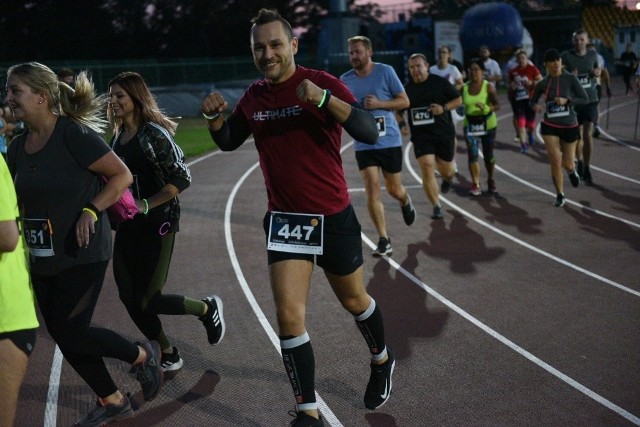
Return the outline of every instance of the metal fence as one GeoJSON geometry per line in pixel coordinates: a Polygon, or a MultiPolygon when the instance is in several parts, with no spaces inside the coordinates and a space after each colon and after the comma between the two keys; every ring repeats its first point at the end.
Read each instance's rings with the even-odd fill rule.
{"type": "MultiPolygon", "coordinates": [[[[119,73],[125,71],[134,71],[140,73],[151,87],[166,87],[199,84],[214,84],[222,82],[251,81],[260,77],[250,56],[246,55],[241,57],[219,58],[195,58],[160,61],[151,59],[137,60],[124,59],[120,61],[84,61],[80,60],[54,61],[41,61],[55,71],[66,66],[76,71],[87,70],[91,73],[98,92],[106,91],[109,80],[119,73]]],[[[296,55],[296,64],[309,67],[322,69],[338,76],[350,68],[347,54],[332,56],[326,60],[319,60],[315,55],[296,55]]],[[[375,53],[374,60],[390,64],[396,69],[401,80],[405,80],[404,61],[401,51],[375,53]]],[[[4,87],[7,69],[13,64],[0,61],[0,81],[4,87]]]]}

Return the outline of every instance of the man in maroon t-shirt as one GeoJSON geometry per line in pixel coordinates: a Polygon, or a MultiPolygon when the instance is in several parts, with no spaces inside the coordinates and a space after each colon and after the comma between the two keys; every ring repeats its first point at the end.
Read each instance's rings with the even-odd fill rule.
{"type": "Polygon", "coordinates": [[[207,120],[210,133],[217,145],[224,151],[237,149],[251,134],[255,139],[268,196],[268,209],[263,222],[266,235],[270,277],[277,314],[282,356],[295,396],[297,414],[292,426],[323,426],[315,396],[314,373],[314,356],[309,336],[305,328],[306,303],[315,261],[323,270],[341,304],[353,315],[371,353],[371,373],[364,399],[366,408],[376,409],[387,401],[392,387],[391,377],[396,363],[392,350],[386,346],[381,311],[364,287],[362,248],[359,223],[350,202],[340,154],[342,128],[359,141],[374,144],[379,133],[373,116],[361,108],[344,84],[328,73],[296,66],[294,59],[298,44],[289,23],[274,10],[262,9],[252,21],[251,46],[256,67],[266,77],[249,87],[227,120],[220,115],[229,106],[219,92],[210,93],[202,102],[202,112],[207,120]]]}

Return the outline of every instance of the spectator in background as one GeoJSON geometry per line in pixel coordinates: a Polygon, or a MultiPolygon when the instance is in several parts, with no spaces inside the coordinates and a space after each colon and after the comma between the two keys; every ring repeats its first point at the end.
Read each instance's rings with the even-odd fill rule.
{"type": "Polygon", "coordinates": [[[610,76],[604,60],[603,56],[598,53],[595,44],[591,42],[587,44],[587,49],[596,52],[598,63],[598,65],[601,70],[600,76],[596,78],[596,82],[597,104],[596,118],[594,124],[593,132],[592,137],[599,137],[601,133],[600,125],[598,124],[600,115],[599,112],[599,104],[602,97],[602,85],[606,86],[605,87],[607,96],[611,98],[610,80],[610,76]]]}
{"type": "Polygon", "coordinates": [[[75,73],[72,69],[68,68],[61,68],[57,73],[58,79],[63,82],[67,84],[73,88],[75,85],[75,73]]]}
{"type": "MultiPolygon", "coordinates": [[[[290,427],[320,427],[324,425],[319,413],[315,390],[315,361],[313,348],[305,323],[309,292],[314,265],[321,267],[336,296],[342,305],[353,317],[366,343],[370,356],[370,377],[364,396],[365,407],[372,410],[382,406],[389,398],[393,387],[392,378],[395,362],[393,352],[386,344],[382,313],[375,300],[369,296],[364,285],[361,228],[350,200],[340,154],[341,136],[343,129],[355,139],[372,144],[379,138],[376,123],[371,114],[363,110],[344,83],[328,73],[296,65],[294,57],[298,50],[298,42],[289,23],[275,10],[261,9],[253,20],[250,35],[251,49],[256,67],[265,77],[248,88],[227,120],[221,115],[228,107],[228,103],[219,92],[210,93],[202,102],[202,112],[206,119],[212,139],[224,151],[236,150],[252,134],[259,156],[268,198],[268,208],[263,221],[271,287],[277,315],[278,331],[283,362],[295,396],[296,412],[290,427]],[[294,232],[304,225],[304,238],[297,238],[294,232]]],[[[349,376],[359,375],[355,372],[347,372],[349,376]]],[[[325,314],[323,321],[332,321],[325,314]]]]}
{"type": "Polygon", "coordinates": [[[27,370],[28,359],[35,346],[37,322],[34,297],[30,283],[25,242],[20,229],[18,219],[20,215],[13,181],[6,164],[4,157],[0,157],[0,354],[0,427],[13,427],[20,386],[27,370]]]}
{"type": "Polygon", "coordinates": [[[589,97],[589,103],[575,106],[580,132],[580,138],[576,147],[576,152],[578,160],[578,174],[587,186],[593,184],[590,166],[593,155],[593,124],[596,120],[598,107],[597,106],[598,101],[596,89],[596,79],[600,77],[601,71],[599,67],[596,52],[592,50],[586,50],[589,39],[588,33],[582,29],[573,32],[572,39],[574,48],[561,53],[562,62],[566,70],[576,76],[589,97]]]}
{"type": "MultiPolygon", "coordinates": [[[[631,79],[634,73],[638,67],[638,58],[633,49],[633,43],[627,43],[625,51],[621,55],[619,60],[622,66],[622,70],[623,80],[625,84],[625,95],[633,94],[633,89],[631,79]]],[[[640,86],[636,87],[640,88],[640,86]]]]}
{"type": "Polygon", "coordinates": [[[355,152],[360,174],[364,183],[367,200],[368,211],[379,236],[378,246],[371,254],[375,256],[392,255],[391,240],[388,236],[384,207],[381,197],[380,173],[382,173],[388,195],[399,201],[405,224],[410,225],[415,221],[415,211],[409,193],[401,182],[402,159],[402,138],[395,114],[399,110],[406,109],[409,105],[409,100],[403,86],[394,69],[388,65],[372,61],[372,48],[370,40],[363,36],[356,36],[348,39],[349,56],[352,69],[343,74],[340,78],[352,92],[355,97],[374,117],[378,125],[379,137],[374,145],[355,140],[355,152]]]}
{"type": "MultiPolygon", "coordinates": [[[[502,79],[502,72],[499,63],[490,57],[490,51],[487,45],[482,45],[479,49],[479,55],[482,60],[484,64],[484,78],[489,82],[496,88],[498,84],[502,79]]],[[[470,72],[468,78],[471,78],[470,72]]]]}
{"type": "Polygon", "coordinates": [[[529,100],[534,87],[542,78],[541,73],[535,65],[531,64],[524,49],[518,49],[515,54],[517,61],[516,66],[509,71],[507,77],[509,99],[512,107],[517,133],[521,146],[521,152],[526,153],[527,149],[534,144],[534,131],[536,124],[536,114],[530,105],[529,100]]]}

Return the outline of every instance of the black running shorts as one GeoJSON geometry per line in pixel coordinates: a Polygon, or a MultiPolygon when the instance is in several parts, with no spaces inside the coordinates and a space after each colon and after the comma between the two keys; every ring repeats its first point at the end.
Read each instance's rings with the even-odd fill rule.
{"type": "MultiPolygon", "coordinates": [[[[333,215],[325,216],[323,250],[323,255],[301,254],[267,250],[268,260],[269,265],[279,261],[291,259],[299,259],[314,262],[314,258],[317,265],[330,273],[342,276],[350,275],[363,264],[361,228],[353,208],[350,204],[345,210],[333,215]]],[[[265,245],[268,235],[270,216],[270,212],[266,212],[263,222],[265,233],[265,245]]]]}
{"type": "Polygon", "coordinates": [[[21,330],[3,333],[0,333],[0,340],[8,339],[19,349],[24,352],[29,357],[35,347],[36,337],[36,329],[24,329],[26,330],[21,330]]]}
{"type": "Polygon", "coordinates": [[[560,137],[561,142],[567,143],[571,143],[575,142],[579,139],[580,135],[579,128],[578,126],[566,128],[554,127],[542,122],[540,131],[542,136],[547,135],[560,137]]]}
{"type": "Polygon", "coordinates": [[[400,173],[402,169],[402,146],[389,148],[364,150],[357,151],[355,152],[359,170],[362,170],[368,167],[381,167],[382,170],[388,173],[400,173]]]}

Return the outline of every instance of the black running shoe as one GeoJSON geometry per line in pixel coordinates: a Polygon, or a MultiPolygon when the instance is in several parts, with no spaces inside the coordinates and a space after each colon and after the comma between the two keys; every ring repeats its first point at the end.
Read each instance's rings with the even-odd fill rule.
{"type": "Polygon", "coordinates": [[[296,412],[291,410],[288,414],[296,418],[290,422],[290,427],[325,427],[321,416],[317,419],[310,415],[309,415],[303,411],[296,412]]]}
{"type": "Polygon", "coordinates": [[[182,368],[184,362],[179,353],[178,349],[174,345],[172,353],[168,353],[162,352],[161,357],[161,365],[163,372],[172,371],[176,371],[182,368]]]}
{"type": "Polygon", "coordinates": [[[494,179],[488,179],[488,189],[489,193],[493,193],[494,194],[498,192],[497,189],[496,184],[494,179]]]}
{"type": "Polygon", "coordinates": [[[569,172],[569,178],[572,186],[574,187],[578,187],[579,185],[580,179],[575,169],[573,171],[569,172]]]}
{"type": "Polygon", "coordinates": [[[95,407],[87,414],[74,423],[74,426],[81,427],[98,427],[113,422],[122,420],[133,417],[134,413],[129,400],[125,395],[123,403],[119,405],[103,404],[102,399],[97,399],[95,407]]]}
{"type": "Polygon", "coordinates": [[[582,160],[578,160],[577,163],[577,173],[581,180],[584,180],[584,164],[582,160]]]}
{"type": "Polygon", "coordinates": [[[450,191],[451,187],[451,179],[446,179],[444,177],[441,183],[440,190],[441,194],[446,194],[450,191]]]}
{"type": "Polygon", "coordinates": [[[224,337],[226,328],[223,315],[223,304],[221,299],[216,294],[202,299],[207,304],[208,308],[207,312],[203,316],[199,317],[206,329],[209,343],[212,345],[218,344],[224,337]]]}
{"type": "Polygon", "coordinates": [[[376,249],[372,251],[372,255],[375,256],[392,255],[392,248],[390,238],[388,238],[380,237],[377,248],[376,249]]]}
{"type": "Polygon", "coordinates": [[[433,213],[431,217],[431,219],[443,219],[443,214],[442,209],[440,205],[435,205],[433,209],[433,213]]]}
{"type": "Polygon", "coordinates": [[[364,401],[365,407],[371,410],[376,409],[384,405],[389,398],[392,390],[392,377],[395,364],[395,359],[393,351],[387,346],[388,360],[381,365],[376,365],[371,362],[371,372],[369,381],[365,392],[364,401]]]}
{"type": "Polygon", "coordinates": [[[558,193],[555,201],[554,204],[555,207],[560,207],[564,206],[565,202],[565,197],[562,193],[558,193]]]}
{"type": "Polygon", "coordinates": [[[591,186],[593,185],[593,182],[589,167],[585,165],[583,175],[583,179],[586,185],[591,186]]]}
{"type": "Polygon", "coordinates": [[[411,198],[408,194],[408,202],[406,205],[401,207],[403,218],[406,225],[410,225],[414,222],[416,215],[414,207],[411,200],[411,198]]]}
{"type": "Polygon", "coordinates": [[[143,393],[144,401],[152,401],[157,396],[163,381],[163,373],[159,362],[161,351],[160,344],[156,341],[152,341],[145,343],[136,343],[145,349],[146,353],[146,360],[135,367],[137,380],[140,382],[143,393]]]}

